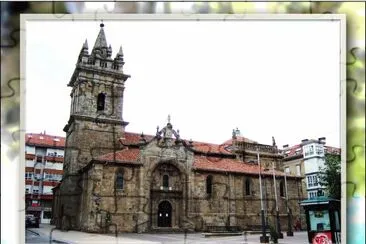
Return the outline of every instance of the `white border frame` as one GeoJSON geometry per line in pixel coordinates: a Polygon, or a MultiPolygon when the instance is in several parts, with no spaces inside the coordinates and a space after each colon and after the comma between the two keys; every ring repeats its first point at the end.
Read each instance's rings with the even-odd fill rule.
{"type": "MultiPolygon", "coordinates": [[[[193,14],[189,13],[175,14],[115,14],[97,13],[93,14],[21,14],[20,17],[20,75],[21,81],[25,81],[26,35],[26,22],[34,20],[61,21],[85,21],[118,20],[140,20],[145,21],[149,20],[154,21],[174,20],[195,21],[242,21],[259,20],[286,21],[290,20],[309,21],[340,21],[340,109],[341,107],[340,126],[341,158],[341,167],[342,171],[341,178],[342,189],[341,206],[341,227],[342,225],[341,237],[342,243],[346,243],[347,223],[346,208],[347,210],[346,167],[346,74],[346,14],[193,14]]],[[[25,163],[24,153],[25,151],[25,124],[25,87],[24,82],[20,82],[20,150],[21,148],[19,173],[21,178],[19,186],[20,187],[19,196],[19,210],[25,209],[25,201],[20,200],[25,198],[24,191],[25,185],[24,181],[25,163]]],[[[25,211],[19,211],[18,219],[20,222],[19,230],[21,231],[19,241],[14,243],[23,243],[25,240],[25,225],[24,221],[25,215],[25,211]]]]}

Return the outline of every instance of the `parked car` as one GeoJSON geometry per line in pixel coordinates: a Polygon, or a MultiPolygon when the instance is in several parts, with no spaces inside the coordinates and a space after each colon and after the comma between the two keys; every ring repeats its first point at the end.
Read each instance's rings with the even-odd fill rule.
{"type": "Polygon", "coordinates": [[[39,228],[39,218],[31,214],[27,214],[25,218],[25,224],[26,228],[39,228]]]}

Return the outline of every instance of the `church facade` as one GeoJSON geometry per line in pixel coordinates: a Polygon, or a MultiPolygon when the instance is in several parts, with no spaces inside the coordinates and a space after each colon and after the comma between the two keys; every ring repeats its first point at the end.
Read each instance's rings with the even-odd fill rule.
{"type": "Polygon", "coordinates": [[[273,138],[273,145],[264,145],[242,137],[234,130],[231,139],[220,145],[184,140],[168,118],[167,124],[157,128],[155,136],[132,133],[125,130],[128,123],[123,120],[123,97],[125,85],[130,76],[123,72],[124,59],[122,47],[113,59],[112,48],[107,45],[103,23],[101,29],[90,54],[86,40],[79,55],[75,70],[68,85],[72,88],[70,118],[64,129],[66,136],[63,179],[59,185],[53,189],[54,198],[52,223],[61,229],[103,233],[112,232],[145,232],[157,230],[174,231],[207,231],[215,227],[222,227],[228,229],[259,229],[261,224],[261,198],[263,203],[267,224],[274,226],[277,206],[282,230],[287,230],[288,212],[290,212],[292,223],[301,216],[299,202],[303,197],[301,177],[292,175],[285,177],[282,164],[282,157],[273,138]]]}

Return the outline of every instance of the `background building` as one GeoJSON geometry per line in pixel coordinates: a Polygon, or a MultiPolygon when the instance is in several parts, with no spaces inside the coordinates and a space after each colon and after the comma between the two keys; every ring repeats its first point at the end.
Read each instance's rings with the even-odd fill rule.
{"type": "Polygon", "coordinates": [[[320,172],[320,168],[324,168],[325,156],[327,154],[335,154],[340,155],[341,151],[340,148],[330,147],[332,146],[326,146],[325,138],[323,137],[316,140],[312,139],[312,140],[305,139],[300,142],[302,143],[289,147],[288,145],[284,145],[282,151],[284,158],[284,167],[286,172],[292,175],[303,176],[303,180],[302,184],[305,198],[313,198],[317,196],[318,191],[323,192],[324,188],[319,183],[318,173],[320,172]]]}
{"type": "Polygon", "coordinates": [[[52,188],[54,187],[61,181],[63,173],[63,164],[64,154],[65,138],[61,137],[48,135],[44,133],[36,134],[27,132],[25,140],[26,143],[25,150],[26,165],[25,170],[25,185],[26,207],[26,214],[33,214],[39,217],[42,223],[49,223],[52,216],[52,201],[53,197],[52,192],[52,188]]]}

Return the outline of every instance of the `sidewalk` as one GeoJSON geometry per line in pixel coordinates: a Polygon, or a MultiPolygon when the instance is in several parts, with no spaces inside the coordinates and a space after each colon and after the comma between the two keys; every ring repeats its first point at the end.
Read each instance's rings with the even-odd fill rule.
{"type": "Polygon", "coordinates": [[[81,243],[85,244],[88,243],[92,244],[95,243],[106,244],[112,243],[135,244],[139,243],[144,244],[160,244],[160,242],[145,241],[128,238],[121,236],[116,237],[106,234],[100,234],[90,233],[75,231],[69,230],[71,231],[63,231],[56,229],[54,225],[44,224],[40,224],[40,228],[30,228],[29,230],[32,232],[37,233],[41,235],[49,237],[52,235],[52,239],[54,242],[72,244],[77,244],[81,243]]]}
{"type": "MultiPolygon", "coordinates": [[[[120,233],[117,238],[111,234],[104,234],[88,233],[76,231],[61,231],[53,228],[56,226],[41,223],[40,228],[32,228],[27,230],[40,234],[39,235],[50,239],[51,235],[54,243],[81,244],[92,244],[96,243],[105,244],[113,243],[134,244],[140,243],[142,244],[183,243],[211,243],[218,244],[225,243],[258,244],[259,240],[260,234],[251,234],[238,236],[216,237],[203,237],[201,233],[197,233],[189,234],[185,240],[184,234],[160,234],[146,233],[142,234],[130,233],[120,233]]],[[[279,244],[307,244],[307,232],[295,232],[293,237],[287,237],[285,232],[284,235],[284,239],[279,239],[279,244]]]]}

